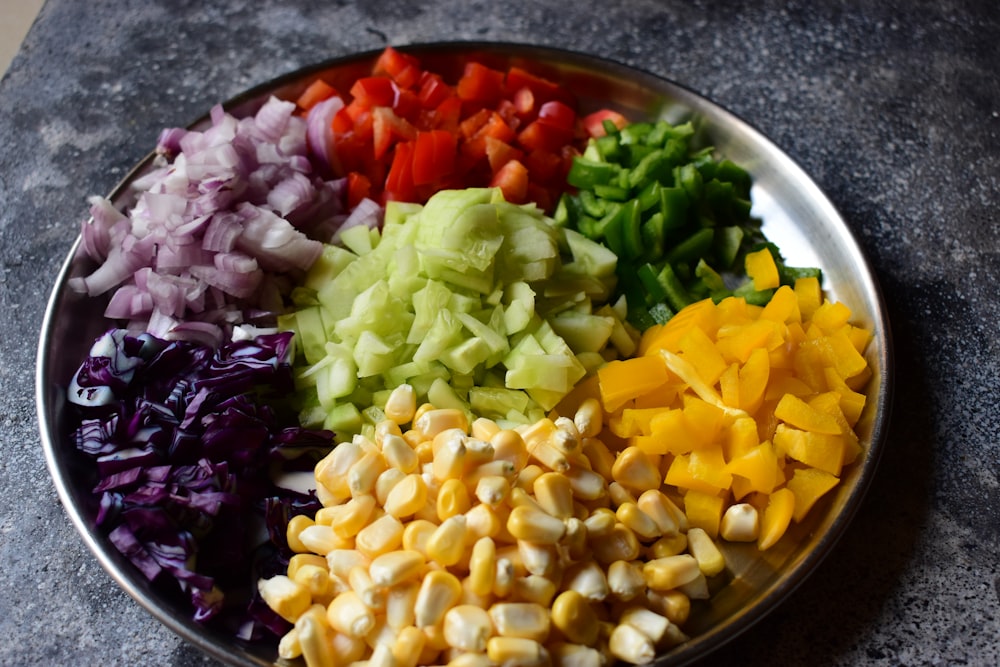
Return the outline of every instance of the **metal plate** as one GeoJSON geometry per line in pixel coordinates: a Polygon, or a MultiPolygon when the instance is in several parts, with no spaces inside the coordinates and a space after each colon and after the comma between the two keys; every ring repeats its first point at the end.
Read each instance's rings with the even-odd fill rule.
{"type": "MultiPolygon", "coordinates": [[[[602,107],[618,108],[634,119],[693,120],[704,142],[747,169],[753,178],[753,214],[764,221],[764,233],[779,246],[791,266],[820,266],[827,296],[851,307],[855,321],[875,334],[865,355],[874,373],[867,390],[868,400],[856,429],[865,452],[862,458],[844,471],[841,483],[814,508],[803,524],[793,524],[781,543],[761,555],[754,545],[726,544],[727,573],[714,583],[712,599],[693,603],[691,619],[685,629],[693,639],[656,659],[656,665],[679,665],[701,658],[744,631],[786,598],[834,547],[856,511],[875,471],[888,418],[892,371],[890,330],[881,294],[871,268],[845,222],[821,190],[797,164],[748,123],[687,88],[636,69],[591,56],[540,47],[498,43],[440,43],[398,48],[416,54],[424,67],[455,81],[471,59],[501,70],[517,64],[563,84],[578,94],[582,112],[602,107]]],[[[245,644],[206,629],[191,620],[183,599],[165,594],[147,581],[94,527],[97,505],[88,487],[88,463],[75,451],[64,416],[64,393],[69,379],[87,354],[91,341],[109,326],[94,303],[67,288],[67,279],[93,270],[77,241],[56,280],[43,323],[37,357],[36,396],[41,437],[48,466],[64,506],[88,547],[119,585],[166,626],[213,657],[234,665],[272,665],[276,659],[276,647],[245,644]]],[[[247,91],[223,105],[236,116],[251,114],[271,95],[292,100],[319,74],[339,89],[348,90],[351,81],[369,73],[379,50],[313,65],[247,91]]],[[[119,209],[131,204],[128,185],[151,166],[152,154],[139,163],[109,196],[119,209]]],[[[203,117],[193,127],[208,123],[203,117]]]]}

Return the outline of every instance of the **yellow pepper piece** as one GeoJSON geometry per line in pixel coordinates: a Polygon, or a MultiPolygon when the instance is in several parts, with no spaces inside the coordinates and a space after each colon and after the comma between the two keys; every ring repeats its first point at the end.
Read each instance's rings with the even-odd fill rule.
{"type": "Polygon", "coordinates": [[[813,468],[796,468],[786,484],[786,488],[792,491],[795,497],[793,519],[799,523],[806,515],[819,498],[835,487],[839,480],[836,476],[824,471],[813,468]]]}
{"type": "Polygon", "coordinates": [[[839,329],[848,323],[851,317],[851,311],[843,302],[835,301],[825,301],[815,310],[810,319],[811,323],[824,332],[829,334],[839,329]]]}
{"type": "Polygon", "coordinates": [[[795,499],[794,493],[789,488],[781,488],[768,496],[768,501],[763,513],[757,547],[761,550],[765,550],[777,543],[786,531],[794,513],[795,499]]]}
{"type": "Polygon", "coordinates": [[[829,435],[804,431],[779,424],[775,431],[773,441],[776,448],[790,457],[805,464],[839,476],[844,461],[844,438],[839,435],[829,435]]]}
{"type": "Polygon", "coordinates": [[[767,248],[747,254],[745,260],[745,267],[747,275],[752,279],[755,290],[761,290],[778,288],[780,283],[777,267],[771,252],[767,248]]]}
{"type": "MultiPolygon", "coordinates": [[[[840,435],[842,430],[835,417],[812,407],[804,401],[791,394],[786,394],[779,401],[774,411],[775,417],[796,428],[817,433],[833,435],[840,435]]],[[[839,411],[839,399],[837,405],[839,411]]]]}
{"type": "Polygon", "coordinates": [[[724,498],[712,493],[707,493],[696,490],[690,490],[684,496],[684,510],[688,518],[689,526],[703,529],[708,535],[714,539],[718,536],[719,528],[726,502],[724,498]]]}
{"type": "Polygon", "coordinates": [[[755,349],[748,357],[739,372],[739,394],[740,402],[738,407],[751,414],[756,413],[763,400],[770,376],[771,368],[770,358],[764,349],[755,349]]]}
{"type": "Polygon", "coordinates": [[[654,390],[667,382],[669,377],[665,363],[658,355],[636,357],[622,361],[611,361],[600,369],[597,373],[602,401],[607,411],[615,411],[627,401],[637,396],[654,390]]]}
{"type": "Polygon", "coordinates": [[[781,472],[773,445],[770,441],[764,441],[744,454],[731,460],[726,466],[726,470],[747,480],[743,495],[748,491],[755,491],[770,494],[781,480],[781,472]]]}
{"type": "Polygon", "coordinates": [[[783,323],[794,322],[801,322],[802,318],[799,301],[795,292],[791,287],[786,285],[778,288],[770,300],[764,307],[759,319],[783,323]]]}
{"type": "Polygon", "coordinates": [[[701,328],[691,328],[679,341],[679,355],[698,369],[699,376],[709,385],[715,384],[719,377],[728,365],[716,347],[715,343],[701,328]]]}
{"type": "Polygon", "coordinates": [[[709,297],[684,308],[676,314],[665,324],[651,327],[644,332],[639,343],[638,354],[648,355],[660,349],[676,352],[679,350],[679,341],[693,328],[698,328],[708,335],[713,336],[719,325],[719,314],[714,303],[709,297]]]}
{"type": "Polygon", "coordinates": [[[795,281],[794,290],[798,303],[800,313],[803,319],[810,319],[815,311],[823,301],[820,283],[818,277],[807,277],[803,278],[799,278],[795,281]]]}

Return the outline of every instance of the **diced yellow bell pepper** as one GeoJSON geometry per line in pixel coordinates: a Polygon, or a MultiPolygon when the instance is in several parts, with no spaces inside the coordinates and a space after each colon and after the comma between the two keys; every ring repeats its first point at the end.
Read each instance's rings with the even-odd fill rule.
{"type": "Polygon", "coordinates": [[[602,402],[606,410],[611,411],[616,410],[629,400],[641,394],[650,392],[668,382],[669,376],[665,363],[659,355],[647,355],[620,361],[612,361],[600,368],[597,372],[602,402]]]}
{"type": "Polygon", "coordinates": [[[694,490],[690,490],[684,496],[684,510],[689,522],[689,526],[701,528],[714,540],[718,535],[720,522],[726,503],[726,499],[716,494],[694,490]]]}
{"type": "Polygon", "coordinates": [[[719,377],[719,382],[720,394],[723,402],[730,407],[740,407],[739,380],[739,372],[740,368],[738,363],[733,361],[719,377]]]}
{"type": "Polygon", "coordinates": [[[821,434],[805,431],[779,424],[775,431],[773,441],[775,446],[779,451],[784,452],[791,458],[808,465],[830,473],[839,477],[842,468],[844,457],[844,436],[821,434]]]}
{"type": "Polygon", "coordinates": [[[751,414],[757,412],[764,398],[771,371],[770,359],[766,351],[762,349],[757,349],[750,353],[746,361],[741,368],[739,374],[739,394],[740,402],[738,407],[751,414]]]}
{"type": "Polygon", "coordinates": [[[794,493],[787,488],[782,488],[769,495],[767,505],[764,510],[761,519],[760,533],[758,539],[758,546],[759,550],[765,550],[776,544],[785,533],[794,513],[795,497],[794,493]]]}
{"type": "Polygon", "coordinates": [[[840,408],[852,430],[861,416],[867,397],[862,393],[856,392],[850,388],[836,370],[832,368],[826,368],[824,371],[828,386],[831,391],[837,394],[840,408]]]}
{"type": "Polygon", "coordinates": [[[760,444],[756,420],[751,417],[743,417],[735,420],[728,431],[728,438],[723,444],[726,460],[731,461],[748,452],[760,444]]]}
{"type": "Polygon", "coordinates": [[[767,350],[780,348],[784,341],[782,333],[783,325],[770,320],[757,320],[745,325],[727,330],[725,336],[720,336],[718,346],[724,361],[737,361],[745,363],[753,351],[759,348],[767,350]]]}
{"type": "Polygon", "coordinates": [[[669,485],[675,486],[681,489],[698,491],[712,495],[717,494],[724,488],[718,484],[696,476],[695,471],[691,467],[691,453],[675,456],[672,460],[665,476],[664,481],[669,485]]]}
{"type": "Polygon", "coordinates": [[[665,408],[650,420],[650,430],[654,438],[658,439],[660,445],[653,450],[663,449],[662,453],[684,454],[690,452],[698,443],[697,436],[690,429],[682,408],[665,408]]]}
{"type": "Polygon", "coordinates": [[[771,441],[765,441],[739,457],[733,459],[725,466],[727,471],[734,475],[738,475],[747,480],[749,490],[770,494],[782,479],[777,457],[771,441]]]}
{"type": "Polygon", "coordinates": [[[851,315],[851,309],[842,302],[836,301],[823,301],[815,311],[810,318],[811,323],[827,334],[834,332],[850,322],[851,315]]]}
{"type": "Polygon", "coordinates": [[[726,425],[730,421],[725,412],[718,407],[709,403],[698,397],[687,395],[684,399],[683,416],[688,429],[700,445],[706,445],[717,441],[726,425]]]}
{"type": "Polygon", "coordinates": [[[761,313],[760,318],[780,323],[801,322],[802,317],[796,292],[790,287],[785,284],[777,289],[761,313]]]}
{"type": "Polygon", "coordinates": [[[746,254],[745,267],[747,276],[752,278],[754,290],[762,290],[778,288],[780,284],[778,270],[772,254],[769,249],[765,248],[759,251],[746,254]]]}
{"type": "Polygon", "coordinates": [[[672,317],[666,324],[652,327],[646,330],[641,337],[638,350],[639,355],[649,355],[660,349],[665,349],[675,353],[679,351],[679,342],[687,333],[691,329],[697,327],[711,337],[718,328],[719,314],[712,299],[706,298],[684,308],[672,317]]]}
{"type": "MultiPolygon", "coordinates": [[[[779,401],[775,409],[775,417],[796,428],[821,434],[838,435],[842,434],[842,429],[836,418],[830,414],[813,407],[801,399],[791,394],[785,394],[779,401]]],[[[835,397],[837,408],[839,412],[839,398],[835,397]]]]}
{"type": "Polygon", "coordinates": [[[828,346],[825,350],[829,356],[829,364],[836,368],[841,377],[846,379],[861,373],[868,365],[866,360],[857,350],[852,340],[845,329],[841,328],[827,336],[828,346]]]}
{"type": "Polygon", "coordinates": [[[803,319],[810,319],[815,311],[823,301],[820,283],[818,277],[806,277],[796,279],[794,287],[794,291],[797,298],[800,312],[803,319]]]}
{"type": "Polygon", "coordinates": [[[721,445],[714,444],[709,446],[695,449],[689,454],[688,471],[693,477],[721,490],[730,488],[732,481],[732,475],[727,468],[721,445]]]}
{"type": "Polygon", "coordinates": [[[679,355],[697,368],[699,376],[709,385],[714,385],[728,365],[718,350],[714,341],[700,328],[691,328],[679,341],[679,355]]]}
{"type": "Polygon", "coordinates": [[[839,480],[836,476],[824,471],[809,467],[804,468],[796,468],[786,483],[786,488],[792,491],[795,497],[793,519],[800,523],[819,498],[835,487],[839,480]]]}

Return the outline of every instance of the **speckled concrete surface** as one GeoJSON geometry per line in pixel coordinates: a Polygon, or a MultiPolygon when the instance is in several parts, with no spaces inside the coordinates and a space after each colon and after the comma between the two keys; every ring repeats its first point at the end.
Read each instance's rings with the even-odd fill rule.
{"type": "Polygon", "coordinates": [[[181,2],[49,0],[0,86],[0,421],[0,637],[0,665],[194,665],[212,662],[164,628],[115,586],[82,544],[60,505],[44,464],[35,418],[33,379],[37,335],[51,282],[75,235],[88,194],[107,192],[152,145],[160,128],[190,122],[215,102],[272,77],[323,58],[394,44],[459,39],[530,42],[603,55],[674,79],[713,99],[756,125],[805,168],[841,210],[872,262],[889,306],[898,358],[895,412],[880,470],[862,510],[832,555],[790,599],[741,638],[712,655],[707,664],[777,665],[1000,665],[1000,479],[1000,354],[997,341],[1000,316],[1000,182],[1000,12],[993,1],[936,0],[855,2],[524,0],[490,3],[479,0],[372,0],[334,3],[249,1],[181,2]]]}

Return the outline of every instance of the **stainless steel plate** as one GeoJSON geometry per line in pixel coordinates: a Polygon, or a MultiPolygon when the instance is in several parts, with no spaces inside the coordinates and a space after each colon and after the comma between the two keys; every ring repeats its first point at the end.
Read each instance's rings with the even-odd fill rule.
{"type": "MultiPolygon", "coordinates": [[[[456,79],[470,59],[498,68],[521,65],[570,87],[578,96],[584,111],[609,106],[627,112],[632,118],[693,120],[707,143],[748,169],[753,178],[754,214],[764,220],[764,233],[779,245],[790,265],[822,267],[827,295],[850,306],[857,321],[875,334],[866,355],[874,374],[867,391],[869,399],[856,430],[865,449],[862,459],[844,471],[841,484],[775,547],[761,555],[753,545],[727,545],[728,574],[707,603],[695,603],[688,628],[691,641],[659,657],[657,665],[679,665],[700,658],[746,630],[788,596],[814,570],[844,532],[874,474],[888,420],[892,371],[890,330],[880,292],[873,273],[850,230],[828,198],[794,161],[746,122],[685,87],[641,71],[595,57],[534,46],[493,43],[440,43],[403,48],[419,56],[424,67],[456,79]]],[[[167,627],[215,658],[234,665],[272,665],[276,658],[275,648],[243,644],[193,623],[182,601],[160,593],[93,527],[97,507],[87,485],[86,462],[75,452],[64,416],[64,394],[69,378],[85,357],[92,340],[108,327],[98,306],[67,288],[68,278],[87,273],[93,268],[82,254],[78,239],[55,282],[41,332],[37,361],[36,395],[42,445],[61,500],[88,547],[118,584],[167,627]]],[[[311,66],[245,92],[224,106],[237,116],[253,113],[271,94],[291,100],[318,74],[345,91],[353,79],[368,73],[379,52],[374,51],[311,66]]],[[[128,185],[151,165],[150,154],[109,195],[119,208],[130,204],[128,185]]]]}

